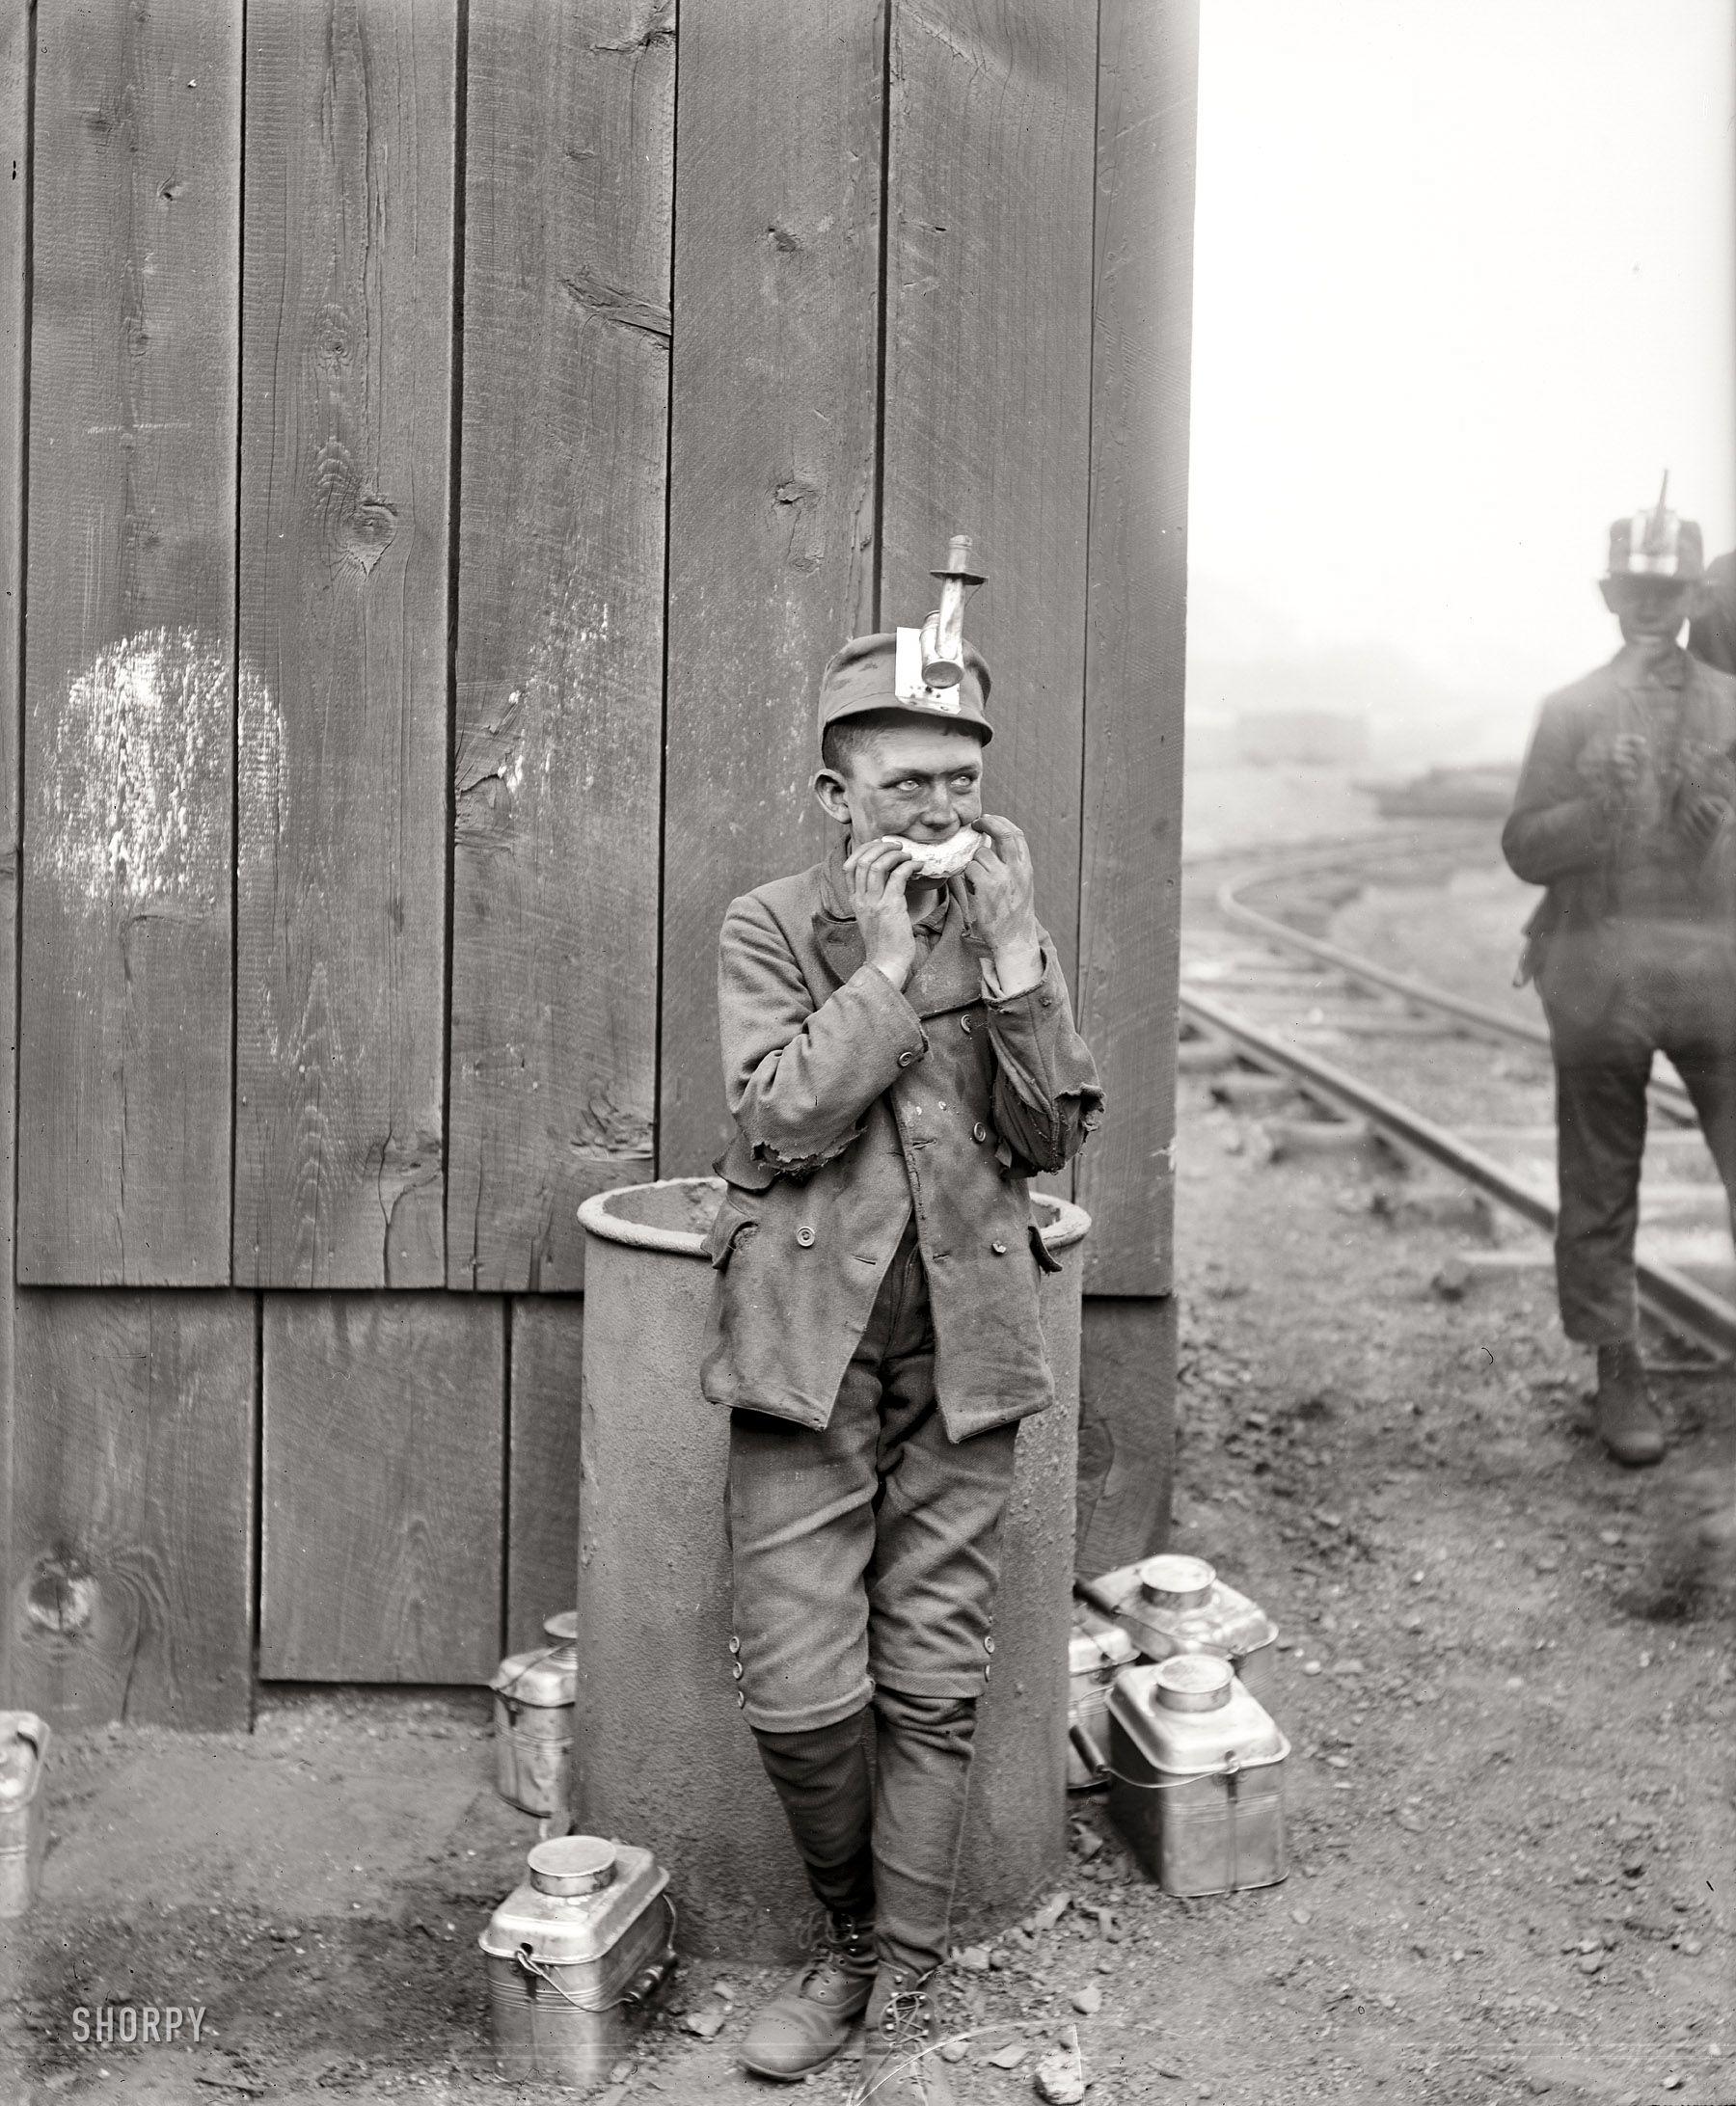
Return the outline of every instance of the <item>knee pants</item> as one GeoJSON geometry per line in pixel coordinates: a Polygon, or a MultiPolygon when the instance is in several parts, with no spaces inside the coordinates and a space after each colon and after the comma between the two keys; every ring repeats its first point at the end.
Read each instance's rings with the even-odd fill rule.
{"type": "Polygon", "coordinates": [[[1557,1085],[1559,1213],[1555,1261],[1563,1329],[1577,1342],[1597,1345],[1631,1337],[1638,1322],[1634,1261],[1641,1170],[1647,1124],[1647,1086],[1656,1050],[1669,1056],[1691,1096],[1727,1193],[1736,1195],[1736,932],[1722,933],[1687,922],[1614,921],[1555,942],[1538,984],[1551,1032],[1557,1085]]]}
{"type": "Polygon", "coordinates": [[[953,1444],[944,1434],[934,1385],[935,1344],[924,1268],[911,1221],[889,1266],[827,1427],[819,1432],[747,1411],[731,1414],[727,1513],[734,1580],[736,1676],[747,1722],[760,1732],[789,1733],[834,1723],[862,1709],[877,1684],[916,1697],[980,1696],[991,1673],[993,1606],[999,1578],[1002,1523],[1013,1475],[1017,1424],[996,1428],[953,1444]]]}

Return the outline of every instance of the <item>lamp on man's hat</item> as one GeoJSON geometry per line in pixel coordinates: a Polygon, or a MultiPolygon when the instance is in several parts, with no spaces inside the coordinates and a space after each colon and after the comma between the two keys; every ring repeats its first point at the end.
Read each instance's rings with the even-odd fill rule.
{"type": "Polygon", "coordinates": [[[822,737],[829,724],[845,718],[888,711],[971,728],[985,743],[993,736],[985,713],[991,678],[982,655],[962,636],[962,611],[967,589],[983,581],[983,575],[971,568],[971,542],[966,535],[953,535],[946,565],[933,574],[942,581],[941,604],[919,628],[901,628],[853,638],[828,661],[820,683],[818,727],[822,737]]]}
{"type": "Polygon", "coordinates": [[[1684,519],[1667,507],[1668,474],[1666,471],[1657,504],[1613,523],[1610,534],[1608,579],[1657,579],[1675,583],[1698,582],[1704,576],[1703,545],[1699,525],[1684,519]]]}

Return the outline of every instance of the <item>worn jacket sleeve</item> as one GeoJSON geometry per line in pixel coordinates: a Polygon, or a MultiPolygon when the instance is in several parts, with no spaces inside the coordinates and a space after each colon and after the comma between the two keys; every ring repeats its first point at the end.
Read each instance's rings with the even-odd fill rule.
{"type": "Polygon", "coordinates": [[[804,1173],[836,1155],[859,1134],[867,1109],[928,1046],[923,1027],[905,996],[879,971],[865,964],[817,1008],[784,935],[763,906],[748,896],[731,904],[719,940],[719,1019],[726,1098],[739,1129],[759,1160],[781,1172],[804,1173]]]}
{"type": "Polygon", "coordinates": [[[1043,936],[1043,977],[1035,987],[1006,999],[987,1001],[988,1026],[995,1060],[992,1101],[997,1131],[1030,1171],[1057,1171],[1072,1158],[1102,1117],[1103,1097],[1093,1057],[1075,1027],[1066,986],[1049,938],[1043,936]]]}
{"type": "Polygon", "coordinates": [[[1560,697],[1544,703],[1521,770],[1513,807],[1503,832],[1502,850],[1514,874],[1527,882],[1545,885],[1601,863],[1610,844],[1615,814],[1610,802],[1591,789],[1576,767],[1582,736],[1573,712],[1560,697]]]}

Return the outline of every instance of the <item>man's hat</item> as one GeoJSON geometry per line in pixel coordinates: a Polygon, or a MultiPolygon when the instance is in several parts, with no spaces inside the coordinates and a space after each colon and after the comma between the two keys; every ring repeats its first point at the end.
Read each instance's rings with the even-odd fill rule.
{"type": "Polygon", "coordinates": [[[924,679],[922,632],[914,628],[857,636],[843,646],[826,665],[819,688],[818,727],[821,734],[835,720],[891,710],[944,725],[969,726],[986,744],[992,735],[985,711],[991,679],[983,656],[967,641],[963,646],[963,677],[952,687],[929,686],[924,679]]]}
{"type": "Polygon", "coordinates": [[[1697,582],[1704,575],[1702,536],[1698,524],[1684,520],[1666,506],[1668,477],[1667,471],[1656,506],[1614,522],[1611,527],[1608,578],[1658,578],[1673,582],[1697,582]]]}

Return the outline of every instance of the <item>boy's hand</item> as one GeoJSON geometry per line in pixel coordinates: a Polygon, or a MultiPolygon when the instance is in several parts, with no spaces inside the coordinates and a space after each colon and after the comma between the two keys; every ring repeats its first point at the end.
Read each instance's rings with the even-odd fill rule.
{"type": "Polygon", "coordinates": [[[906,896],[909,880],[915,866],[907,850],[882,837],[855,850],[845,862],[844,871],[851,880],[855,917],[863,937],[867,963],[882,974],[901,992],[916,963],[916,943],[906,896]]]}
{"type": "Polygon", "coordinates": [[[1702,850],[1708,847],[1730,814],[1731,806],[1724,798],[1703,791],[1695,791],[1681,801],[1680,824],[1692,843],[1702,850]]]}
{"type": "Polygon", "coordinates": [[[1618,735],[1613,743],[1610,755],[1610,768],[1616,784],[1623,793],[1631,793],[1637,788],[1645,765],[1648,749],[1646,741],[1642,734],[1629,732],[1618,735]]]}
{"type": "Polygon", "coordinates": [[[973,823],[989,838],[956,882],[963,884],[967,899],[967,912],[977,934],[991,947],[997,981],[1006,988],[1035,986],[1042,973],[1040,938],[1034,908],[1034,878],[1029,849],[1020,829],[1005,818],[986,814],[973,823]]]}

